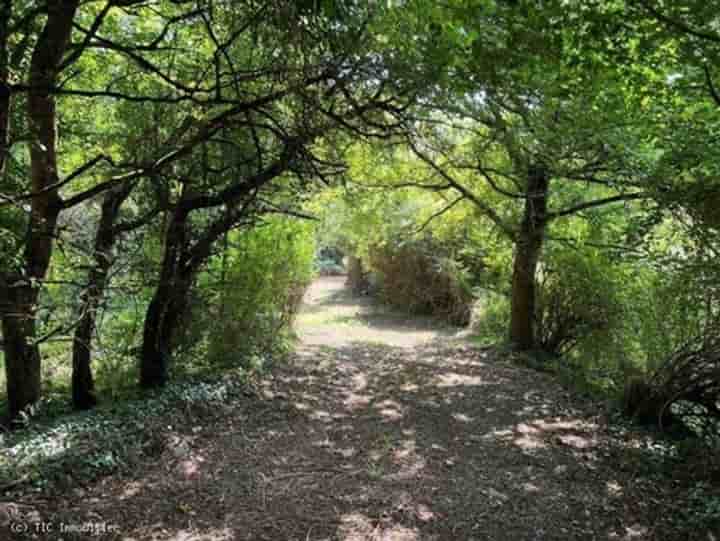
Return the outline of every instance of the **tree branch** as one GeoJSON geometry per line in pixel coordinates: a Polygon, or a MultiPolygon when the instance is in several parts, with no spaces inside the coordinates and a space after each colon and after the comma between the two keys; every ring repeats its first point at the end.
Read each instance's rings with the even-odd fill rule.
{"type": "Polygon", "coordinates": [[[707,84],[714,101],[715,101],[716,105],[720,107],[720,94],[714,84],[711,75],[709,67],[705,64],[704,68],[707,84]]]}
{"type": "Polygon", "coordinates": [[[468,199],[499,227],[502,232],[511,239],[514,240],[516,236],[515,232],[500,216],[493,208],[479,199],[470,191],[452,177],[429,157],[425,154],[410,140],[409,145],[413,152],[424,162],[428,165],[456,190],[468,199]]]}
{"type": "Polygon", "coordinates": [[[625,194],[621,194],[614,196],[586,202],[569,208],[546,214],[545,219],[548,222],[555,219],[577,213],[584,210],[609,204],[616,202],[642,199],[648,197],[648,194],[643,192],[634,192],[636,193],[625,194]]]}
{"type": "Polygon", "coordinates": [[[720,43],[720,34],[717,34],[696,29],[684,22],[672,18],[665,15],[653,6],[651,4],[648,0],[639,0],[643,7],[654,16],[658,20],[676,28],[685,33],[704,40],[720,43]]]}
{"type": "Polygon", "coordinates": [[[434,213],[423,222],[420,227],[415,230],[412,234],[418,234],[422,232],[433,220],[439,217],[447,212],[460,202],[467,198],[463,195],[461,195],[438,211],[434,213]]]}

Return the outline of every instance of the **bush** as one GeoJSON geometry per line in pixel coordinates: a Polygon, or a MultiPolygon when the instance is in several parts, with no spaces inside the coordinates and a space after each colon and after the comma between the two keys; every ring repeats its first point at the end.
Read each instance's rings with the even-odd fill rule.
{"type": "Polygon", "coordinates": [[[211,305],[205,318],[201,317],[210,363],[223,366],[247,365],[253,362],[261,364],[262,359],[283,349],[294,318],[300,307],[304,293],[314,274],[314,257],[315,249],[312,229],[308,224],[285,218],[271,218],[263,226],[250,230],[233,232],[229,240],[229,248],[224,262],[219,258],[213,261],[206,279],[211,280],[213,276],[221,276],[220,282],[212,289],[211,305]]]}
{"type": "Polygon", "coordinates": [[[617,294],[611,263],[597,252],[583,252],[576,250],[548,250],[548,256],[541,267],[538,283],[536,305],[537,339],[539,348],[545,352],[558,356],[566,354],[586,340],[608,339],[622,310],[617,294]]]}
{"type": "Polygon", "coordinates": [[[510,314],[510,305],[508,297],[506,295],[490,290],[482,290],[473,306],[470,323],[470,327],[476,340],[483,345],[493,345],[507,341],[507,331],[510,314]]]}
{"type": "Polygon", "coordinates": [[[348,270],[346,284],[354,295],[363,295],[371,293],[371,287],[370,272],[365,268],[362,259],[352,254],[348,259],[348,270]]]}
{"type": "Polygon", "coordinates": [[[470,320],[472,305],[474,299],[470,288],[460,266],[448,257],[437,255],[438,251],[430,241],[418,241],[397,246],[375,246],[370,249],[369,265],[377,277],[380,296],[385,302],[414,314],[419,314],[439,316],[456,325],[467,325],[470,320]]]}
{"type": "Polygon", "coordinates": [[[635,385],[626,387],[625,400],[625,413],[649,424],[656,424],[663,427],[673,423],[677,419],[700,435],[712,438],[717,436],[720,425],[720,342],[720,329],[712,329],[704,336],[699,336],[676,350],[648,377],[635,385]]]}

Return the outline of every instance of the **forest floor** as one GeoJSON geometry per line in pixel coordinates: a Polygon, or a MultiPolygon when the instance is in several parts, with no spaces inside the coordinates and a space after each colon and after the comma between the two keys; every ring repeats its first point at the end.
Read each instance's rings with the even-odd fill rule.
{"type": "Polygon", "coordinates": [[[711,532],[695,530],[691,536],[673,531],[667,519],[678,512],[672,499],[672,478],[653,479],[643,472],[649,456],[642,435],[614,430],[594,404],[580,401],[549,376],[514,364],[494,349],[477,347],[459,337],[458,331],[428,319],[409,318],[348,294],[340,277],[318,279],[310,289],[296,324],[300,342],[290,361],[259,382],[253,397],[229,405],[212,424],[178,429],[181,434],[158,453],[157,459],[124,476],[112,476],[49,500],[36,510],[55,533],[34,535],[40,539],[101,539],[186,541],[265,540],[417,541],[422,540],[587,540],[716,539],[711,532]],[[69,531],[68,525],[95,527],[91,532],[69,531]]]}

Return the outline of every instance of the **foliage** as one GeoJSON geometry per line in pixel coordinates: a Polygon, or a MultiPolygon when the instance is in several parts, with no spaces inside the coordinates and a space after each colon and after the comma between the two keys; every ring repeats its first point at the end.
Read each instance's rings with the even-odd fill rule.
{"type": "Polygon", "coordinates": [[[456,325],[465,325],[469,322],[473,296],[466,277],[458,263],[443,255],[434,242],[426,240],[421,240],[416,242],[393,245],[389,242],[381,247],[369,247],[369,267],[376,275],[377,287],[380,298],[389,304],[413,314],[436,315],[456,325]]]}
{"type": "Polygon", "coordinates": [[[65,490],[76,483],[88,483],[100,477],[114,473],[130,473],[144,460],[155,459],[165,451],[173,435],[184,432],[194,434],[209,420],[223,415],[223,410],[239,399],[245,399],[247,391],[247,378],[243,372],[234,372],[220,379],[174,383],[154,396],[123,401],[91,413],[76,413],[58,418],[53,411],[58,408],[57,399],[45,401],[38,409],[36,421],[25,428],[1,435],[4,451],[0,457],[0,486],[12,486],[15,490],[29,484],[37,490],[65,490]]]}
{"type": "Polygon", "coordinates": [[[706,529],[709,531],[716,531],[720,526],[720,494],[717,489],[707,482],[698,482],[689,491],[687,497],[687,506],[680,510],[684,520],[688,527],[706,529]]]}
{"type": "Polygon", "coordinates": [[[612,262],[596,249],[576,250],[554,246],[545,257],[540,272],[536,316],[538,323],[538,344],[543,351],[556,355],[565,355],[584,341],[608,341],[613,327],[620,320],[622,308],[618,296],[619,273],[613,271],[612,262]]]}
{"type": "Polygon", "coordinates": [[[267,355],[283,345],[280,338],[288,333],[306,288],[313,276],[315,248],[312,225],[289,218],[270,217],[259,227],[249,230],[239,230],[229,234],[227,249],[212,261],[205,277],[201,279],[201,287],[207,294],[206,304],[198,303],[193,307],[198,325],[202,326],[203,339],[207,344],[208,361],[219,366],[245,366],[253,355],[267,355]]]}
{"type": "Polygon", "coordinates": [[[474,337],[475,341],[482,345],[493,345],[502,344],[507,341],[507,325],[510,316],[509,313],[510,308],[509,301],[506,295],[492,290],[483,290],[479,290],[477,301],[474,306],[471,316],[470,327],[474,337]]]}
{"type": "MultiPolygon", "coordinates": [[[[699,1],[462,0],[385,2],[289,1],[187,2],[152,0],[38,2],[4,2],[0,16],[0,312],[8,410],[24,428],[4,436],[0,483],[24,479],[39,487],[49,479],[88,480],[103,472],[128,470],[136,460],[161,454],[166,424],[196,426],[239,392],[237,385],[169,386],[167,392],[143,402],[127,401],[131,385],[163,386],[169,378],[241,368],[240,378],[265,367],[289,348],[294,317],[308,282],[316,275],[344,272],[338,253],[347,255],[349,276],[357,287],[409,312],[435,315],[469,326],[483,344],[507,343],[517,322],[528,324],[524,349],[533,366],[547,369],[584,390],[617,399],[636,420],[679,420],[717,444],[720,289],[720,195],[720,39],[716,5],[699,1]],[[110,403],[95,416],[73,415],[47,424],[41,415],[66,415],[66,399],[81,368],[86,369],[85,391],[110,403]],[[307,212],[320,218],[318,227],[302,220],[307,212]]],[[[689,495],[688,524],[718,526],[717,494],[701,483],[689,495]]]]}

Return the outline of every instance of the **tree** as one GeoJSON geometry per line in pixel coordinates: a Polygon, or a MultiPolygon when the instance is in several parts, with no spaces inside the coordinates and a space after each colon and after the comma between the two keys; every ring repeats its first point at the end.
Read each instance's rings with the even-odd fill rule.
{"type": "Polygon", "coordinates": [[[624,104],[627,90],[611,69],[589,71],[572,66],[573,52],[562,4],[552,2],[540,8],[529,2],[511,3],[489,1],[430,7],[422,2],[411,3],[416,10],[428,8],[430,16],[417,22],[418,39],[409,45],[408,58],[424,57],[447,67],[437,75],[432,85],[432,99],[422,102],[413,125],[408,127],[408,143],[415,154],[436,176],[436,182],[421,187],[437,192],[454,192],[450,206],[463,199],[471,203],[515,245],[511,292],[510,340],[522,349],[535,348],[535,277],[547,229],[552,222],[610,204],[644,198],[643,181],[650,174],[641,162],[651,154],[650,148],[642,148],[639,127],[643,119],[624,104]],[[420,36],[421,29],[427,30],[428,38],[420,36]]]}
{"type": "MultiPolygon", "coordinates": [[[[27,406],[40,398],[40,352],[35,342],[36,334],[35,314],[37,307],[40,284],[49,265],[57,220],[64,203],[58,193],[60,182],[58,171],[56,126],[56,104],[51,89],[56,85],[64,55],[69,45],[73,21],[79,2],[71,0],[63,1],[58,0],[47,2],[47,18],[34,46],[29,68],[26,94],[27,106],[27,123],[30,139],[30,203],[22,259],[18,267],[5,270],[0,278],[0,310],[2,319],[3,341],[6,368],[9,410],[11,417],[16,416],[27,406]]],[[[7,64],[9,39],[7,32],[11,11],[10,2],[5,2],[3,24],[5,30],[3,50],[0,54],[7,64]]],[[[4,114],[0,114],[0,122],[5,122],[0,131],[6,140],[9,129],[10,96],[3,96],[4,114]]],[[[10,87],[9,82],[6,78],[1,84],[6,91],[10,87]]],[[[8,77],[7,69],[1,69],[0,76],[8,77]]]]}
{"type": "MultiPolygon", "coordinates": [[[[354,137],[384,138],[397,129],[399,117],[413,98],[413,87],[400,87],[392,82],[381,60],[372,53],[372,43],[365,29],[366,19],[373,17],[373,10],[358,9],[355,13],[300,9],[265,15],[268,25],[265,30],[273,38],[262,51],[260,72],[274,73],[268,81],[262,75],[239,83],[225,100],[233,102],[229,111],[243,110],[242,116],[235,113],[223,123],[212,123],[214,137],[209,137],[199,158],[203,168],[190,168],[178,179],[180,187],[171,204],[165,238],[160,281],[147,310],[141,357],[141,387],[156,387],[165,384],[180,316],[186,310],[188,295],[199,270],[212,254],[214,244],[231,229],[249,220],[269,204],[267,195],[281,186],[295,185],[299,194],[311,179],[329,179],[343,170],[344,164],[322,157],[335,138],[354,137]],[[246,87],[252,87],[256,97],[251,107],[243,101],[246,87]],[[281,72],[287,82],[282,90],[278,90],[275,78],[281,72]],[[284,49],[285,64],[278,64],[277,48],[284,49]],[[208,170],[216,171],[210,182],[206,174],[208,170]],[[286,18],[282,23],[272,22],[281,15],[286,18]],[[210,217],[206,223],[200,216],[210,217]]],[[[250,71],[239,64],[243,53],[233,49],[227,52],[238,63],[234,70],[250,71]]],[[[293,213],[292,202],[283,211],[293,213]]]]}

